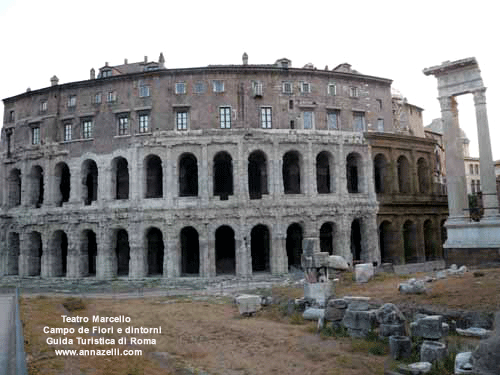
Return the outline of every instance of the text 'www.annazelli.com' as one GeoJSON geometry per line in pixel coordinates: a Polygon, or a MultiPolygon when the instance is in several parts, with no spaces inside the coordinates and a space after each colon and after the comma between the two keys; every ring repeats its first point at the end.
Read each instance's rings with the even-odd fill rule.
{"type": "Polygon", "coordinates": [[[99,349],[91,350],[55,350],[56,356],[142,356],[142,350],[124,350],[122,351],[118,348],[114,348],[110,349],[103,350],[99,349]]]}

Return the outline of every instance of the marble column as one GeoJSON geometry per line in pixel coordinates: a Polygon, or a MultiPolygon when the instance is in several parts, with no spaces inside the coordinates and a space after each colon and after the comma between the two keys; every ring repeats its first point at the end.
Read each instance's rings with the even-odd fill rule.
{"type": "Polygon", "coordinates": [[[460,130],[458,122],[458,112],[456,100],[450,96],[445,96],[439,98],[441,108],[444,131],[444,141],[446,152],[446,162],[447,182],[448,198],[449,216],[448,221],[460,222],[465,221],[464,209],[468,208],[466,193],[465,169],[463,157],[463,146],[461,141],[460,130]]]}
{"type": "Polygon", "coordinates": [[[486,87],[473,92],[478,133],[480,168],[480,176],[481,190],[483,194],[484,217],[499,216],[498,209],[498,203],[496,193],[496,183],[494,165],[492,155],[489,129],[486,106],[486,99],[485,95],[486,87]]]}

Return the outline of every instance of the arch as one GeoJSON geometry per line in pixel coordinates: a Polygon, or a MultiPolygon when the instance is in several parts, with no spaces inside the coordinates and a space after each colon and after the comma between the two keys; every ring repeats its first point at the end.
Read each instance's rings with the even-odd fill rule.
{"type": "Polygon", "coordinates": [[[180,233],[181,249],[181,274],[188,275],[199,275],[200,263],[199,234],[196,229],[190,226],[183,228],[180,233]]]}
{"type": "Polygon", "coordinates": [[[362,247],[361,242],[362,244],[361,227],[361,219],[356,218],[352,221],[351,225],[350,242],[351,250],[353,261],[353,263],[361,261],[362,257],[362,247]]]}
{"type": "Polygon", "coordinates": [[[27,276],[41,276],[41,262],[43,253],[42,242],[42,235],[38,232],[34,231],[29,233],[28,240],[29,240],[28,253],[28,262],[27,260],[28,265],[27,276]]]}
{"type": "Polygon", "coordinates": [[[401,193],[410,193],[411,189],[410,188],[410,175],[409,164],[408,160],[405,156],[401,155],[397,160],[398,185],[399,191],[401,193]]]}
{"type": "Polygon", "coordinates": [[[284,193],[287,194],[301,194],[301,166],[302,162],[300,153],[296,151],[289,151],[283,155],[283,165],[282,169],[284,193]]]}
{"type": "Polygon", "coordinates": [[[235,235],[234,231],[231,227],[226,225],[222,225],[216,230],[215,235],[215,244],[216,266],[216,274],[234,274],[236,265],[235,256],[235,235]]]}
{"type": "Polygon", "coordinates": [[[374,173],[374,179],[375,191],[377,194],[384,193],[388,193],[387,189],[390,184],[386,183],[388,177],[387,174],[387,161],[386,157],[382,154],[377,154],[374,159],[373,163],[374,173]]]}
{"type": "Polygon", "coordinates": [[[189,153],[185,153],[180,156],[179,161],[179,196],[183,197],[194,196],[198,196],[198,170],[197,159],[193,154],[189,153]]]}
{"type": "Polygon", "coordinates": [[[68,242],[67,234],[62,230],[58,230],[53,233],[52,238],[49,249],[49,268],[51,268],[49,275],[57,277],[65,277],[67,273],[68,242]]]}
{"type": "Polygon", "coordinates": [[[250,238],[251,251],[252,263],[252,272],[258,272],[262,271],[266,272],[270,272],[271,269],[270,264],[270,233],[268,227],[262,224],[258,224],[252,228],[250,238]]]}
{"type": "Polygon", "coordinates": [[[30,180],[30,196],[31,204],[36,208],[40,208],[43,203],[44,197],[44,173],[42,167],[38,165],[31,167],[30,180]]]}
{"type": "Polygon", "coordinates": [[[418,159],[417,165],[417,169],[419,188],[419,192],[422,193],[427,193],[429,192],[430,182],[430,173],[427,161],[423,157],[418,159]]]}
{"type": "Polygon", "coordinates": [[[395,263],[396,261],[393,247],[394,239],[394,231],[392,223],[390,221],[384,220],[379,226],[379,244],[381,259],[381,263],[395,263]]]}
{"type": "Polygon", "coordinates": [[[330,255],[334,255],[334,246],[335,228],[335,224],[332,222],[325,222],[320,228],[320,252],[326,252],[330,255]]]}
{"type": "Polygon", "coordinates": [[[55,185],[56,189],[55,196],[55,202],[56,206],[61,207],[64,203],[69,201],[70,195],[71,186],[70,177],[70,171],[68,165],[64,162],[59,162],[55,167],[55,185]]]}
{"type": "Polygon", "coordinates": [[[317,155],[316,160],[316,168],[317,190],[318,194],[326,194],[334,192],[335,188],[334,179],[334,168],[333,157],[330,152],[322,151],[317,155]]]}
{"type": "Polygon", "coordinates": [[[268,194],[267,167],[267,158],[264,152],[259,150],[251,153],[248,158],[248,186],[250,199],[260,199],[263,194],[268,194]]]}
{"type": "Polygon", "coordinates": [[[432,221],[429,219],[424,221],[423,228],[424,238],[425,260],[430,261],[435,260],[437,257],[436,245],[434,239],[434,230],[432,221]]]}
{"type": "Polygon", "coordinates": [[[288,265],[289,269],[292,267],[301,268],[301,258],[303,250],[302,246],[303,238],[303,230],[302,226],[298,223],[292,223],[287,229],[286,244],[286,248],[288,260],[288,265]]]}
{"type": "Polygon", "coordinates": [[[9,232],[7,239],[7,252],[5,262],[6,262],[5,275],[19,275],[19,266],[20,244],[20,240],[19,233],[15,232],[9,232]]]}
{"type": "Polygon", "coordinates": [[[153,154],[149,155],[145,158],[145,169],[146,175],[145,182],[146,186],[145,193],[145,198],[163,198],[163,176],[162,163],[161,158],[153,154]]]}
{"type": "Polygon", "coordinates": [[[82,165],[82,197],[85,205],[90,205],[93,201],[97,201],[98,193],[98,170],[97,165],[95,161],[90,159],[86,159],[82,165]]]}
{"type": "Polygon", "coordinates": [[[124,229],[116,229],[114,235],[114,250],[116,257],[116,274],[119,276],[126,276],[129,274],[130,252],[129,239],[127,231],[124,229]]]}
{"type": "Polygon", "coordinates": [[[14,168],[9,172],[8,185],[8,208],[19,206],[21,203],[21,172],[18,168],[14,168]]]}
{"type": "Polygon", "coordinates": [[[361,186],[362,170],[362,157],[357,153],[353,152],[349,153],[346,159],[346,171],[347,187],[348,193],[358,193],[362,192],[361,186]]]}
{"type": "Polygon", "coordinates": [[[97,244],[95,231],[88,229],[82,231],[81,236],[81,253],[82,257],[87,266],[85,271],[89,276],[96,275],[97,267],[96,269],[97,261],[97,244]]]}
{"type": "Polygon", "coordinates": [[[228,152],[222,151],[217,153],[214,157],[213,162],[213,180],[214,196],[220,196],[220,200],[225,200],[229,195],[233,195],[233,171],[232,158],[228,152]]]}
{"type": "Polygon", "coordinates": [[[404,257],[405,263],[413,263],[418,261],[416,244],[417,242],[416,230],[416,226],[414,222],[408,219],[403,225],[403,243],[404,257]]]}
{"type": "Polygon", "coordinates": [[[147,248],[148,276],[157,275],[163,275],[164,251],[164,245],[163,236],[161,230],[155,227],[152,227],[147,231],[146,236],[147,248]]]}
{"type": "Polygon", "coordinates": [[[128,163],[126,159],[122,157],[117,157],[112,160],[111,166],[112,172],[112,195],[115,199],[120,200],[125,199],[129,199],[129,176],[128,163]]]}

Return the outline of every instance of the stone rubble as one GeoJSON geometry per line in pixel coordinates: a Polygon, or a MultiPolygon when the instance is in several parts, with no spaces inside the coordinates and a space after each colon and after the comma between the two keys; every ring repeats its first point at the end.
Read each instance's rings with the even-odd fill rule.
{"type": "Polygon", "coordinates": [[[454,370],[455,374],[472,374],[472,368],[473,366],[471,362],[472,354],[472,352],[461,352],[456,355],[455,361],[455,365],[454,370]]]}
{"type": "Polygon", "coordinates": [[[398,288],[400,292],[400,293],[407,294],[422,294],[426,292],[426,288],[425,283],[423,280],[418,280],[414,278],[410,278],[407,283],[400,283],[398,288]]]}

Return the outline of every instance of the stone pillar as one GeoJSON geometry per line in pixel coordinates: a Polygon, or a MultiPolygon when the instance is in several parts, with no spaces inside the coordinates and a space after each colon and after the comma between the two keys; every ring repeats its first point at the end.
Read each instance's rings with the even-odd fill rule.
{"type": "Polygon", "coordinates": [[[164,261],[164,275],[168,278],[180,277],[180,265],[179,250],[180,242],[178,237],[178,233],[176,236],[172,231],[168,230],[166,232],[165,246],[164,261]]]}
{"type": "MultiPolygon", "coordinates": [[[[31,247],[30,234],[24,230],[19,236],[20,255],[19,256],[19,276],[23,277],[32,275],[32,269],[39,266],[40,259],[35,260],[31,253],[31,247]]],[[[9,239],[8,237],[6,243],[9,249],[10,247],[9,239]]],[[[37,271],[33,273],[38,273],[37,271]]],[[[5,254],[6,256],[9,254],[5,254]]]]}
{"type": "Polygon", "coordinates": [[[201,166],[201,169],[199,169],[199,182],[200,180],[199,189],[199,193],[201,196],[202,204],[207,206],[210,194],[212,190],[210,188],[211,184],[209,180],[211,174],[208,169],[209,168],[208,155],[208,146],[203,143],[201,153],[202,158],[200,162],[201,166]]]}
{"type": "Polygon", "coordinates": [[[361,244],[362,248],[361,255],[361,260],[368,263],[375,262],[379,265],[381,264],[381,261],[378,236],[377,219],[375,212],[363,217],[361,221],[361,244]]]}
{"type": "Polygon", "coordinates": [[[106,227],[100,226],[96,235],[96,239],[98,251],[97,250],[96,269],[96,278],[100,280],[107,280],[111,279],[116,275],[117,269],[117,261],[116,256],[115,249],[113,249],[113,238],[115,235],[113,230],[106,227]]]}
{"type": "Polygon", "coordinates": [[[176,177],[177,164],[177,160],[172,160],[172,150],[169,146],[166,151],[166,160],[162,163],[163,167],[163,179],[162,183],[163,189],[163,198],[166,198],[168,203],[166,204],[171,207],[173,198],[178,196],[178,190],[177,188],[178,180],[176,177]]]}
{"type": "Polygon", "coordinates": [[[239,228],[235,228],[235,270],[236,276],[242,277],[246,277],[251,275],[251,265],[250,244],[250,240],[245,234],[244,225],[243,227],[240,223],[239,228]]]}
{"type": "Polygon", "coordinates": [[[448,192],[449,222],[465,222],[464,211],[468,206],[466,195],[465,169],[463,155],[463,148],[458,121],[458,113],[456,100],[450,96],[445,96],[439,98],[441,108],[444,131],[444,141],[446,153],[447,188],[448,192]]]}
{"type": "MultiPolygon", "coordinates": [[[[334,255],[339,255],[343,257],[352,267],[353,263],[353,258],[351,250],[351,239],[350,241],[351,233],[351,226],[353,219],[350,215],[346,215],[344,211],[344,214],[340,216],[337,223],[338,227],[337,233],[338,233],[337,241],[339,242],[338,247],[342,252],[334,255]]],[[[344,183],[344,190],[346,187],[344,183]]]]}
{"type": "Polygon", "coordinates": [[[417,262],[425,262],[425,247],[424,230],[423,226],[424,220],[421,220],[423,219],[417,217],[415,221],[416,229],[416,250],[417,262]]]}
{"type": "Polygon", "coordinates": [[[274,200],[280,195],[280,185],[281,183],[280,178],[281,174],[279,170],[280,165],[279,160],[279,145],[277,142],[273,142],[272,147],[271,154],[271,158],[269,161],[269,172],[268,176],[270,183],[270,193],[274,200]]]}
{"type": "Polygon", "coordinates": [[[211,263],[211,258],[209,254],[209,235],[208,228],[207,224],[203,224],[199,233],[199,240],[200,262],[200,276],[207,278],[215,276],[215,270],[212,270],[211,263]]]}
{"type": "Polygon", "coordinates": [[[399,192],[399,183],[397,165],[397,154],[396,156],[395,151],[392,147],[390,150],[390,159],[388,162],[389,177],[390,185],[388,185],[387,190],[388,188],[387,193],[390,194],[398,194],[399,192]]]}
{"type": "Polygon", "coordinates": [[[483,88],[473,92],[475,105],[479,147],[480,169],[480,176],[481,190],[483,194],[484,218],[485,217],[499,216],[498,205],[496,194],[496,183],[494,165],[492,155],[489,128],[487,115],[485,94],[486,88],[483,88]]]}
{"type": "Polygon", "coordinates": [[[55,251],[51,246],[53,241],[50,240],[50,235],[47,235],[42,238],[42,247],[43,251],[41,259],[41,270],[40,274],[42,278],[47,278],[56,276],[54,268],[53,261],[54,256],[51,254],[55,251]]]}
{"type": "MultiPolygon", "coordinates": [[[[129,278],[136,279],[141,279],[146,277],[148,273],[147,260],[147,251],[145,248],[143,239],[141,235],[143,231],[139,230],[140,226],[138,226],[137,230],[128,231],[129,235],[130,261],[129,266],[129,278]]],[[[137,227],[137,223],[132,223],[132,227],[137,227]]]]}
{"type": "Polygon", "coordinates": [[[316,175],[317,171],[316,167],[317,167],[315,162],[316,160],[313,154],[312,143],[308,142],[307,146],[306,159],[304,165],[306,167],[304,172],[305,182],[305,187],[304,192],[308,196],[317,196],[317,182],[316,175]]]}
{"type": "Polygon", "coordinates": [[[68,243],[67,268],[67,278],[79,278],[83,277],[87,273],[83,269],[88,270],[88,257],[85,257],[85,254],[82,254],[79,240],[78,231],[76,228],[72,228],[70,232],[69,230],[67,235],[68,243]]]}
{"type": "MultiPolygon", "coordinates": [[[[280,231],[280,225],[275,224],[277,225],[273,225],[271,236],[271,251],[270,255],[271,269],[271,274],[276,275],[286,274],[288,271],[288,266],[286,252],[286,232],[284,232],[282,227],[280,231]]],[[[279,222],[279,220],[276,221],[279,222]]]]}
{"type": "Polygon", "coordinates": [[[342,139],[342,143],[339,146],[339,154],[338,152],[339,158],[337,167],[338,185],[338,192],[339,196],[346,198],[348,194],[347,187],[346,161],[347,155],[343,146],[344,139],[342,139]]]}

